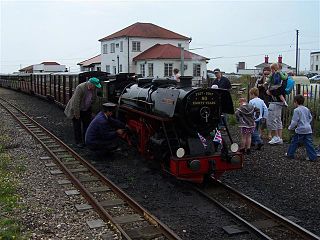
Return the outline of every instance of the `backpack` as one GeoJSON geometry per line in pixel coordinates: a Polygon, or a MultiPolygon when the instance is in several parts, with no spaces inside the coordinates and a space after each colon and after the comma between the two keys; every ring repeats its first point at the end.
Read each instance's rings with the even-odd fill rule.
{"type": "Polygon", "coordinates": [[[285,89],[285,94],[288,95],[292,92],[293,88],[294,88],[295,82],[292,78],[293,77],[289,76],[288,77],[285,89]]]}

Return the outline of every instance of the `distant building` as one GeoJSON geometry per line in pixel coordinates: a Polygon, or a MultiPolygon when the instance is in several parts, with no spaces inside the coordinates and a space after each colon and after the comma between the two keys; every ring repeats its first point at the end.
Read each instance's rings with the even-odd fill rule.
{"type": "Polygon", "coordinates": [[[311,52],[310,55],[310,71],[314,73],[320,73],[320,51],[316,51],[318,52],[311,52]]]}
{"type": "Polygon", "coordinates": [[[260,70],[258,69],[247,69],[245,65],[245,62],[239,62],[237,66],[237,74],[242,75],[258,75],[260,70]]]}
{"type": "MultiPolygon", "coordinates": [[[[293,68],[289,65],[283,62],[282,59],[282,55],[279,55],[278,58],[278,62],[276,63],[281,63],[282,67],[282,71],[289,72],[294,72],[295,70],[295,68],[293,68]]],[[[264,63],[259,64],[255,66],[257,70],[258,69],[261,73],[263,69],[263,68],[267,66],[269,66],[273,63],[271,62],[269,62],[269,56],[267,55],[266,54],[264,63]]]]}
{"type": "Polygon", "coordinates": [[[77,64],[78,65],[80,66],[80,71],[101,71],[101,54],[98,55],[89,59],[83,61],[77,64]]]}
{"type": "Polygon", "coordinates": [[[207,72],[206,63],[206,58],[192,53],[188,51],[191,38],[179,34],[150,23],[140,23],[138,22],[99,40],[101,43],[101,70],[115,74],[121,72],[125,72],[140,73],[145,76],[164,77],[173,75],[173,68],[178,68],[181,73],[180,65],[181,47],[184,48],[185,64],[184,62],[185,75],[191,74],[195,80],[206,78],[207,72]],[[170,55],[169,51],[173,51],[170,55]]]}
{"type": "Polygon", "coordinates": [[[60,65],[59,63],[55,62],[41,62],[43,63],[28,66],[19,70],[19,72],[26,73],[34,73],[51,72],[65,72],[66,70],[66,66],[64,65],[60,65]]]}
{"type": "MultiPolygon", "coordinates": [[[[257,75],[261,73],[265,67],[269,66],[273,63],[271,62],[269,62],[269,57],[267,54],[264,59],[264,62],[259,64],[255,66],[255,69],[247,69],[245,66],[245,62],[239,62],[237,66],[237,74],[244,75],[257,75]]],[[[282,71],[288,72],[294,72],[295,70],[295,68],[293,68],[287,64],[283,63],[281,54],[278,57],[278,62],[276,63],[281,63],[282,67],[282,71]]]]}

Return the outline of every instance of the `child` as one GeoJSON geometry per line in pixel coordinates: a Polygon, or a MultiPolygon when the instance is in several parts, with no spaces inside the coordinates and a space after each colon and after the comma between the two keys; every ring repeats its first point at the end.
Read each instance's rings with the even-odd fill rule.
{"type": "Polygon", "coordinates": [[[248,103],[259,109],[260,113],[258,117],[257,115],[255,118],[255,129],[252,135],[252,143],[257,146],[257,150],[261,150],[262,146],[264,145],[262,140],[260,136],[260,128],[262,120],[263,117],[265,119],[268,114],[268,109],[264,101],[257,96],[259,96],[259,92],[258,88],[254,87],[249,90],[251,100],[248,103]]]}
{"type": "Polygon", "coordinates": [[[255,113],[259,116],[260,110],[252,105],[247,103],[246,99],[242,98],[239,99],[240,106],[236,111],[236,116],[237,120],[239,123],[239,127],[241,127],[241,137],[242,137],[241,141],[241,145],[240,152],[247,153],[245,154],[250,154],[251,152],[250,148],[251,146],[251,136],[255,129],[255,121],[254,117],[255,113]]]}
{"type": "Polygon", "coordinates": [[[294,98],[294,105],[295,107],[291,123],[288,129],[292,131],[295,127],[295,133],[293,137],[290,145],[287,152],[286,156],[290,159],[294,159],[294,155],[299,143],[303,142],[305,145],[308,157],[306,160],[313,161],[317,161],[317,154],[313,145],[311,124],[310,124],[312,120],[312,116],[309,109],[303,105],[304,101],[304,97],[301,95],[296,95],[294,98]]]}
{"type": "Polygon", "coordinates": [[[278,64],[276,63],[274,63],[270,65],[271,71],[271,76],[270,74],[266,81],[267,87],[267,94],[271,95],[274,97],[279,97],[279,98],[284,104],[287,108],[288,105],[285,99],[285,91],[284,93],[285,88],[282,85],[282,81],[286,80],[288,76],[287,75],[286,73],[280,71],[280,68],[278,64]]]}

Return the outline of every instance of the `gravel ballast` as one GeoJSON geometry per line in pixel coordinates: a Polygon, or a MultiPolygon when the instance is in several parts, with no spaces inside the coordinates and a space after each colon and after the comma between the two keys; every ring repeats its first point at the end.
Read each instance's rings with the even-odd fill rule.
{"type": "MultiPolygon", "coordinates": [[[[126,157],[120,154],[104,159],[109,163],[104,165],[102,170],[113,182],[126,186],[125,191],[157,217],[175,231],[184,239],[250,239],[249,235],[240,235],[229,238],[220,227],[234,223],[232,219],[219,210],[211,206],[196,193],[190,190],[185,184],[160,173],[159,170],[155,170],[135,155],[126,157]]],[[[280,146],[264,146],[263,151],[257,151],[246,157],[244,168],[238,171],[224,173],[221,180],[227,183],[275,211],[285,216],[293,216],[301,220],[300,225],[319,235],[320,206],[316,203],[320,195],[319,168],[319,161],[313,163],[302,160],[288,160],[283,156],[289,145],[285,144],[280,146]]],[[[42,124],[69,145],[73,147],[73,134],[71,122],[64,117],[62,110],[55,105],[27,95],[0,88],[0,96],[10,97],[11,102],[19,106],[37,121],[42,124]]],[[[86,150],[73,148],[85,158],[95,161],[86,150]]],[[[299,149],[298,158],[302,158],[303,150],[299,149]]],[[[235,127],[233,134],[237,131],[235,127]]]]}

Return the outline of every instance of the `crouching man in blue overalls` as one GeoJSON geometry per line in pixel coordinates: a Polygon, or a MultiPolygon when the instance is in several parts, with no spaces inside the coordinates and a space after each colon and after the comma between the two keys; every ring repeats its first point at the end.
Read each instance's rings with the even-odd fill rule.
{"type": "Polygon", "coordinates": [[[116,107],[116,105],[112,103],[104,103],[103,106],[103,110],[99,112],[90,124],[86,132],[85,137],[85,143],[87,147],[91,150],[95,152],[98,157],[102,157],[118,148],[119,141],[119,137],[124,134],[125,124],[118,120],[112,117],[116,107]]]}

